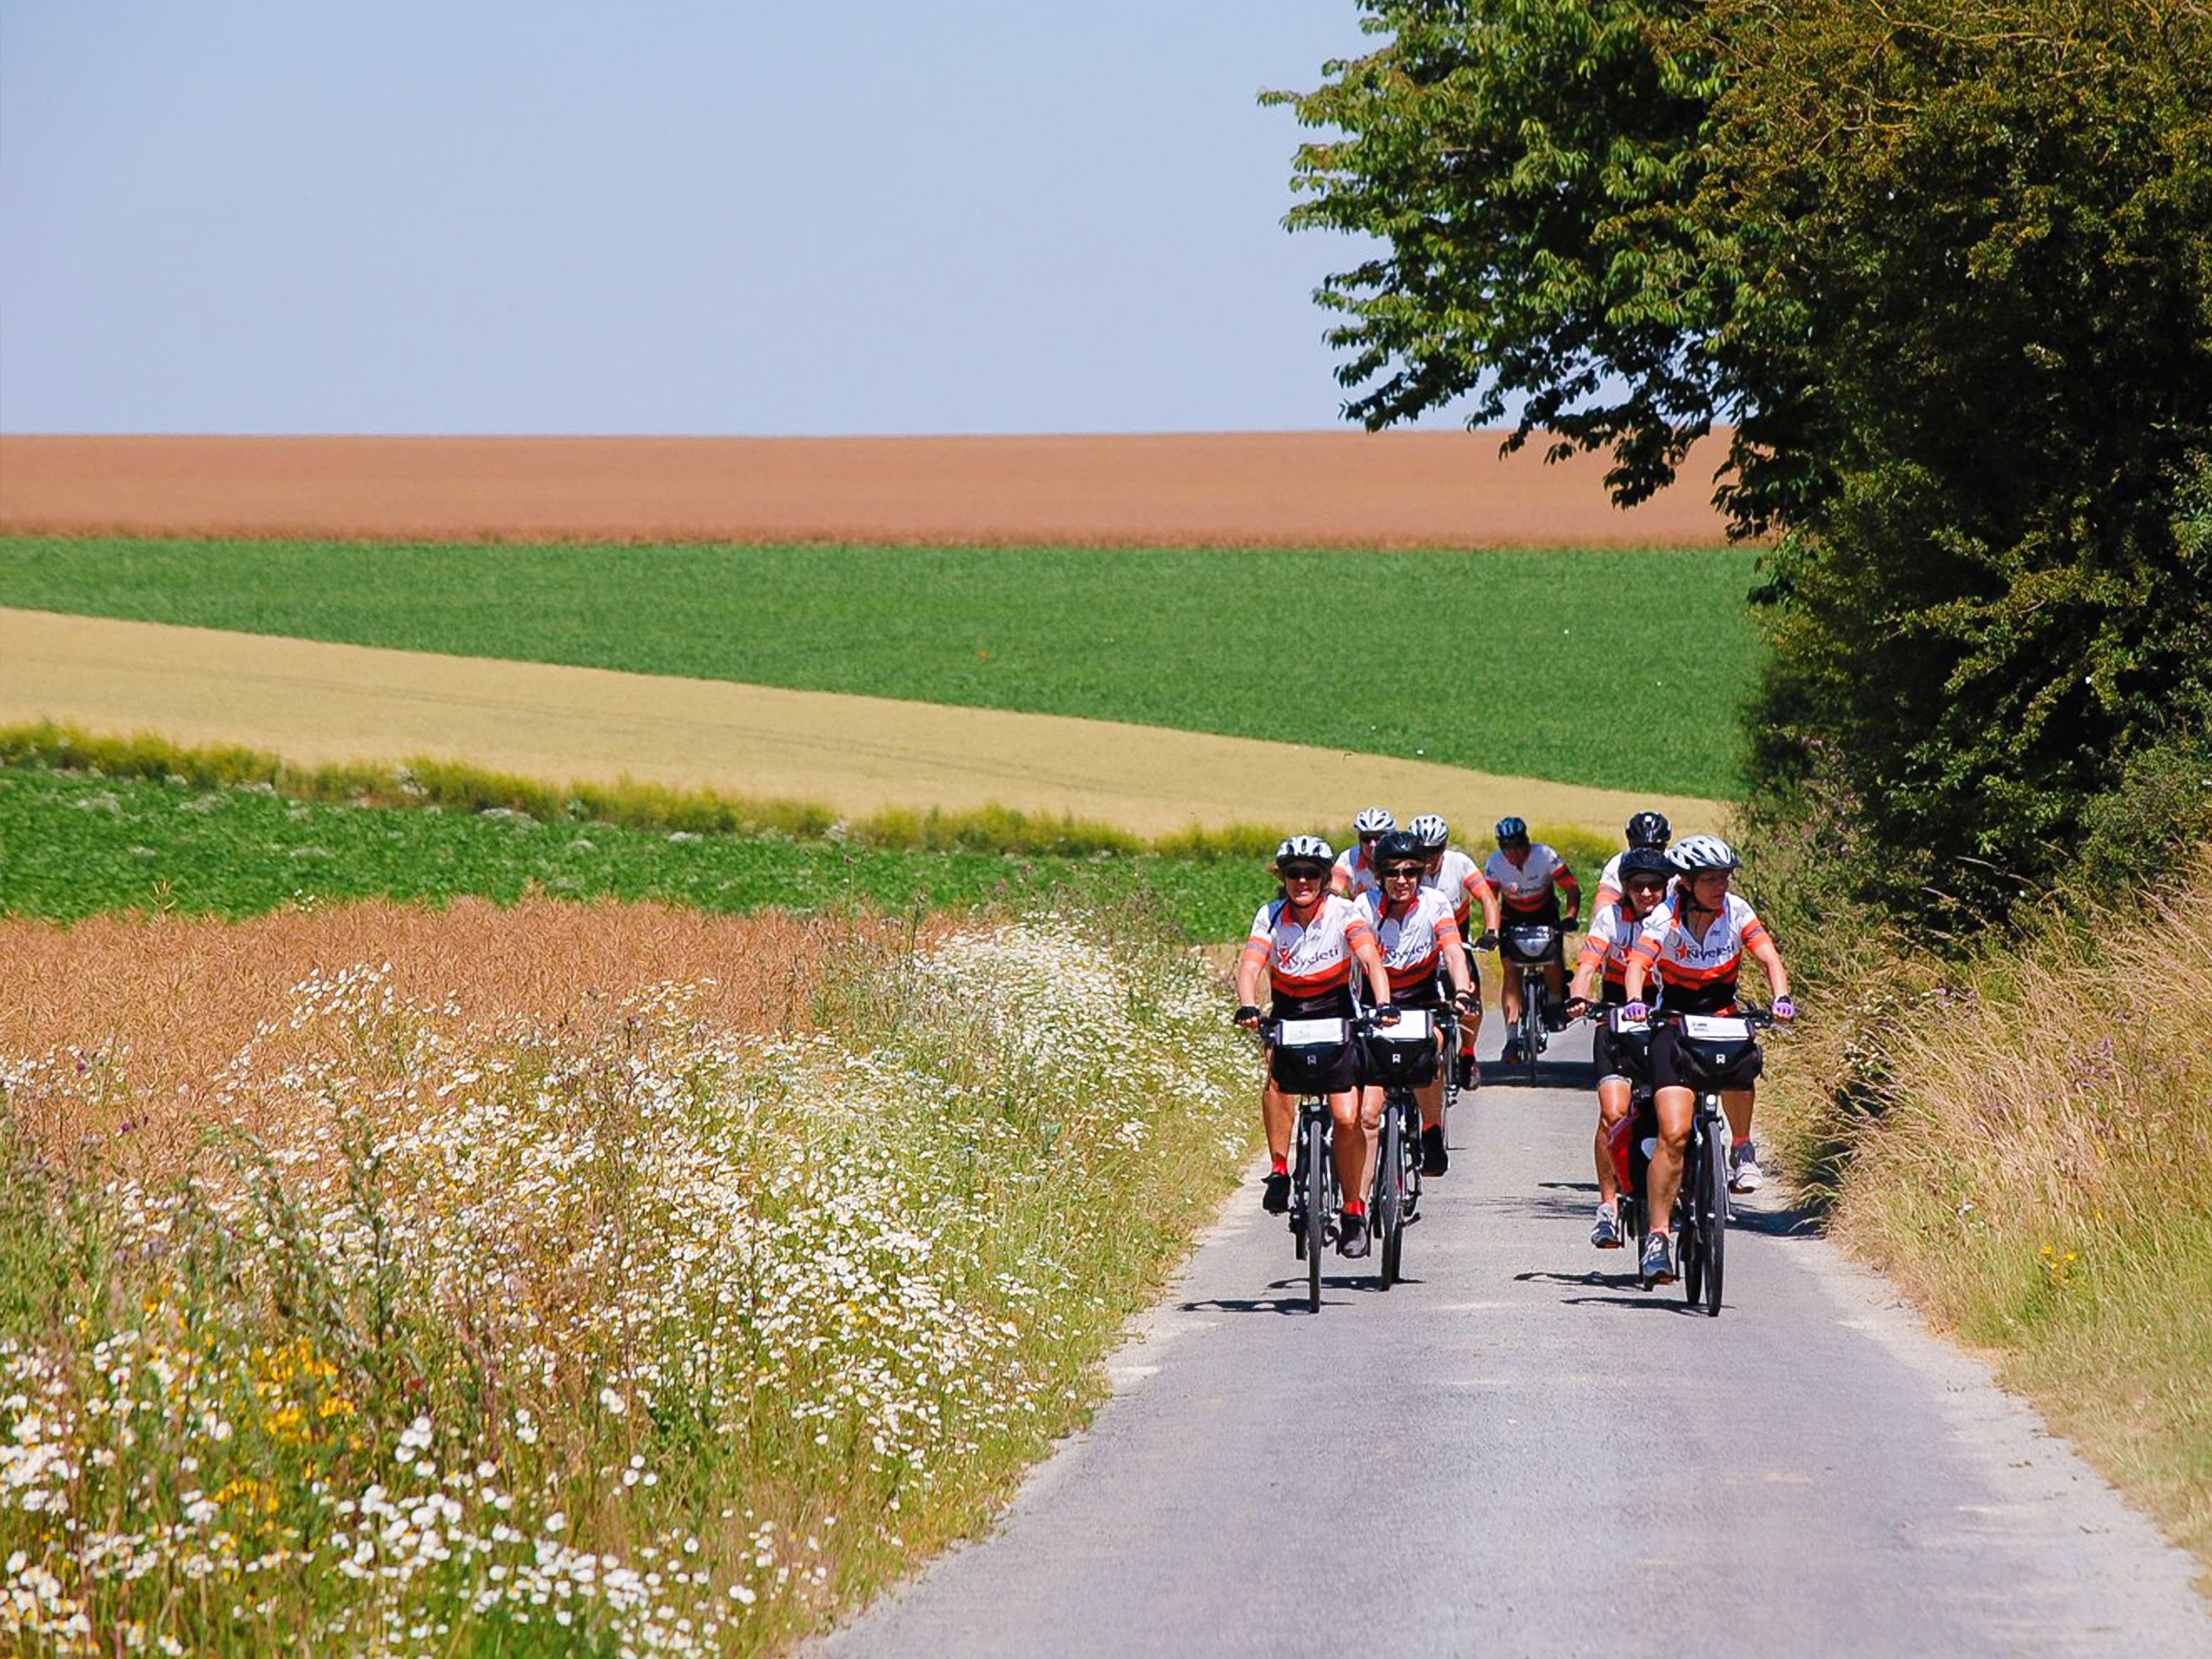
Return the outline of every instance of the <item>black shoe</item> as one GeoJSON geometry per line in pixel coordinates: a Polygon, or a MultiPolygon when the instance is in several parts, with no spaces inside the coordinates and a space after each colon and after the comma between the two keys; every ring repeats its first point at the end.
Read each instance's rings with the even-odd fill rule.
{"type": "Polygon", "coordinates": [[[1510,1067],[1520,1065],[1525,1062],[1526,1055],[1521,1038],[1517,1031],[1508,1036],[1500,1055],[1500,1065],[1510,1067]]]}
{"type": "Polygon", "coordinates": [[[1473,1050],[1459,1050],[1455,1058],[1454,1082],[1456,1086],[1464,1090],[1476,1086],[1479,1080],[1479,1068],[1473,1050]]]}
{"type": "Polygon", "coordinates": [[[1423,1129],[1421,1135],[1421,1174],[1426,1177],[1440,1176],[1448,1171],[1450,1160],[1441,1126],[1429,1126],[1423,1129]]]}
{"type": "Polygon", "coordinates": [[[1362,1258],[1369,1254],[1369,1232],[1365,1217],[1346,1211],[1341,1218],[1338,1247],[1341,1255],[1347,1258],[1362,1258]]]}
{"type": "Polygon", "coordinates": [[[1266,1178],[1263,1192],[1262,1205],[1264,1212],[1280,1214],[1287,1212],[1289,1207],[1292,1183],[1290,1175],[1286,1172],[1274,1172],[1266,1178]]]}

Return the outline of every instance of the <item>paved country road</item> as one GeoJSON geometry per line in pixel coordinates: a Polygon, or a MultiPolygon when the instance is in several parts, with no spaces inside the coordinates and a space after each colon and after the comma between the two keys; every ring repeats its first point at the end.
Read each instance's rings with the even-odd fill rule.
{"type": "Polygon", "coordinates": [[[2192,1566],[1973,1362],[1930,1337],[1881,1280],[1852,1266],[1780,1205],[1753,1199],[1730,1238],[1725,1310],[1716,1320],[1686,1310],[1677,1292],[1638,1289],[1627,1254],[1590,1249],[1592,1107],[1580,1032],[1560,1039],[1541,1089],[1489,1084],[1453,1117],[1454,1162],[1407,1239],[1407,1283],[1380,1294],[1368,1262],[1332,1262],[1319,1315],[1303,1312],[1305,1281],[1281,1220],[1259,1214],[1255,1185],[1239,1192],[1169,1295],[1110,1363],[1117,1391],[1091,1427],[1034,1472],[994,1535],[943,1560],[825,1643],[828,1655],[1794,1654],[2212,1655],[2212,1610],[2190,1589],[2192,1566]]]}

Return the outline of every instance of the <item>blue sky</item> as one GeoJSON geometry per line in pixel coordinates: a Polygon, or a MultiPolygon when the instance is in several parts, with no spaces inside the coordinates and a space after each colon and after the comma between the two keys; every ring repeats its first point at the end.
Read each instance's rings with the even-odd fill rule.
{"type": "Polygon", "coordinates": [[[1316,85],[1324,60],[1363,49],[1354,0],[1118,0],[1105,5],[855,0],[650,0],[587,5],[567,0],[0,0],[0,429],[16,431],[804,434],[1310,429],[1342,423],[1315,283],[1355,256],[1349,241],[1281,230],[1295,122],[1255,102],[1261,87],[1316,85]]]}

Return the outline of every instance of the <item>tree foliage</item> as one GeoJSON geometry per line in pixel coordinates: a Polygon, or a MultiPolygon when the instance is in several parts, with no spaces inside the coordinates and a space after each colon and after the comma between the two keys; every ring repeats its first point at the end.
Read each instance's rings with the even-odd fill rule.
{"type": "Polygon", "coordinates": [[[1377,47],[1294,101],[1302,121],[1341,131],[1300,148],[1293,224],[1370,232],[1389,248],[1325,286],[1359,419],[1382,426],[1472,391],[1478,422],[1496,419],[1509,392],[1530,395],[1516,442],[1547,429],[1558,446],[1611,447],[1624,504],[1669,480],[1689,442],[1719,423],[1735,427],[1719,499],[1739,533],[1779,533],[1762,594],[1774,660],[1752,713],[1751,753],[1763,787],[1849,800],[1877,863],[1980,899],[1984,865],[2037,875],[2142,748],[2167,742],[2212,682],[2212,554],[2202,532],[2212,444],[2212,8],[2201,0],[1471,0],[1454,4],[1370,3],[1377,47]]]}

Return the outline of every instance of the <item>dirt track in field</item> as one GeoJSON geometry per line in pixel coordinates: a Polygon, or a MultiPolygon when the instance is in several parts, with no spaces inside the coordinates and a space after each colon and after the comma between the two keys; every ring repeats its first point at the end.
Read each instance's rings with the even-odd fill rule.
{"type": "Polygon", "coordinates": [[[852,816],[893,806],[960,810],[990,805],[1103,820],[1145,835],[1252,822],[1312,825],[1338,836],[1356,810],[1381,802],[1403,813],[1433,810],[1462,824],[1486,823],[1510,810],[1541,824],[1580,824],[1611,836],[1631,811],[1654,806],[1686,828],[1716,825],[1720,810],[1710,803],[1497,777],[1427,763],[1096,721],[320,643],[200,629],[0,609],[0,725],[54,718],[99,733],[156,732],[183,744],[240,743],[308,765],[359,760],[449,759],[557,783],[623,778],[751,797],[816,801],[852,816]]]}
{"type": "Polygon", "coordinates": [[[685,540],[1425,547],[1690,546],[1720,543],[1724,527],[1707,499],[1724,442],[1712,437],[1694,451],[1676,486],[1630,512],[1612,508],[1603,490],[1604,457],[1584,455],[1547,467],[1535,446],[1501,461],[1496,432],[1325,433],[840,439],[304,438],[0,435],[0,532],[509,540],[685,540]]]}

